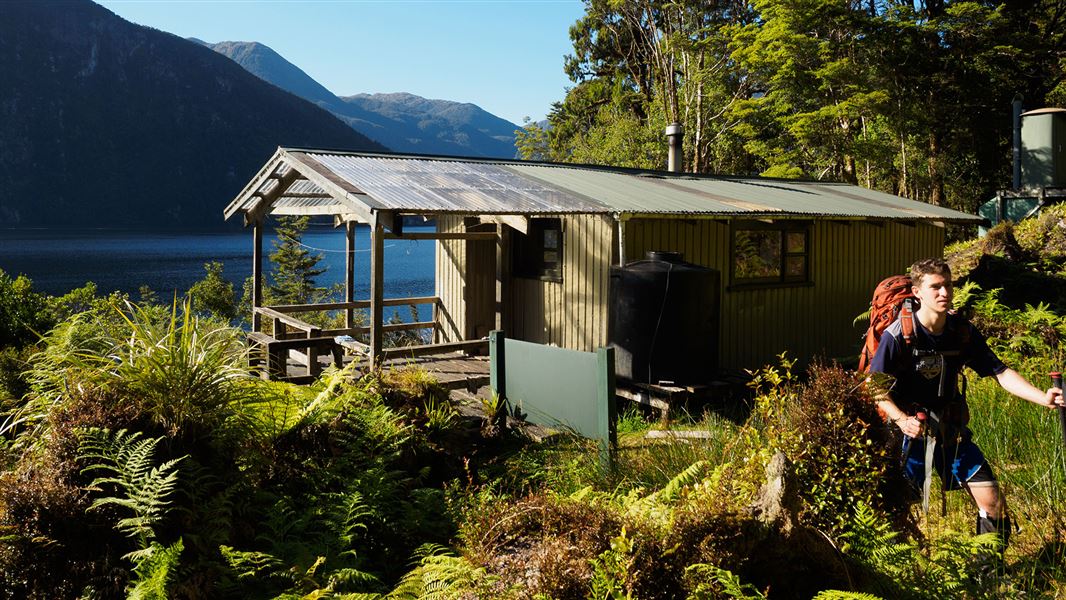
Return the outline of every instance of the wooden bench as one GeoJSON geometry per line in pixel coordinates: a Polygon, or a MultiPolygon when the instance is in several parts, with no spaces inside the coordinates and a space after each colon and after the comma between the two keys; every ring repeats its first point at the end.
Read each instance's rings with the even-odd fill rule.
{"type": "Polygon", "coordinates": [[[321,336],[279,340],[269,335],[258,332],[248,333],[248,339],[251,351],[249,362],[252,369],[258,369],[262,378],[301,383],[312,381],[320,375],[321,369],[318,359],[319,353],[331,353],[334,366],[341,367],[343,351],[333,338],[321,336]],[[304,375],[288,376],[287,367],[289,351],[305,349],[306,369],[304,375]]]}

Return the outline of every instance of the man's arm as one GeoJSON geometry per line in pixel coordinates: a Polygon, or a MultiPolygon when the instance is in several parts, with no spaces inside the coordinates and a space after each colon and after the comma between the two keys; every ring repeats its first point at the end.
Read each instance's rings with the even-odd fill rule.
{"type": "Polygon", "coordinates": [[[1001,387],[1013,395],[1045,407],[1052,408],[1065,405],[1061,388],[1051,388],[1043,391],[1033,385],[1013,369],[1008,368],[995,375],[997,380],[1001,387]]]}
{"type": "Polygon", "coordinates": [[[900,429],[902,433],[910,437],[915,437],[919,435],[921,431],[921,422],[915,417],[908,415],[897,406],[891,399],[887,393],[878,397],[877,402],[877,406],[882,413],[886,415],[889,421],[897,425],[900,429]]]}
{"type": "Polygon", "coordinates": [[[893,400],[884,379],[894,379],[894,374],[899,371],[899,360],[901,349],[894,336],[886,330],[881,339],[878,349],[871,362],[870,369],[870,381],[875,382],[874,393],[874,399],[879,410],[890,422],[895,424],[905,435],[914,437],[920,434],[921,424],[915,417],[907,415],[893,400]]]}

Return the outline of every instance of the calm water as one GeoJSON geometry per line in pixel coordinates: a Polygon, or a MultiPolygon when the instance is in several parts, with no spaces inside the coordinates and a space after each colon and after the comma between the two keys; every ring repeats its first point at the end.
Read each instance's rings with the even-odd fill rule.
{"type": "MultiPolygon", "coordinates": [[[[34,281],[34,289],[57,296],[92,280],[102,293],[117,290],[127,292],[137,299],[140,285],[148,285],[163,298],[183,293],[205,274],[203,263],[211,261],[223,262],[225,277],[233,282],[239,293],[244,280],[251,275],[252,236],[250,230],[231,233],[162,233],[95,231],[82,232],[37,230],[0,230],[0,268],[12,275],[24,274],[34,281]]],[[[428,296],[434,293],[434,269],[435,245],[433,241],[386,240],[385,246],[384,276],[386,297],[428,296]]],[[[317,282],[324,287],[344,281],[344,229],[313,228],[304,235],[303,244],[324,256],[319,264],[327,269],[317,282]]],[[[356,231],[356,298],[369,298],[369,229],[361,225],[356,231]]],[[[264,234],[264,253],[269,254],[275,237],[264,234]]],[[[433,231],[431,227],[406,227],[408,231],[433,231]]],[[[265,260],[264,271],[270,267],[265,260]]]]}

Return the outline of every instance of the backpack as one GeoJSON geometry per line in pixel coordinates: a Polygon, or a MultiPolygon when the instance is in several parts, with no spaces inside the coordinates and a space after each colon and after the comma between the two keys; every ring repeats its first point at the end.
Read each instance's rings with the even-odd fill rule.
{"type": "Polygon", "coordinates": [[[918,303],[912,292],[912,283],[907,275],[895,275],[882,280],[875,288],[871,303],[869,326],[865,336],[864,345],[859,357],[858,371],[868,373],[870,364],[879,345],[882,334],[898,317],[901,321],[904,344],[909,347],[915,338],[914,312],[918,303]]]}

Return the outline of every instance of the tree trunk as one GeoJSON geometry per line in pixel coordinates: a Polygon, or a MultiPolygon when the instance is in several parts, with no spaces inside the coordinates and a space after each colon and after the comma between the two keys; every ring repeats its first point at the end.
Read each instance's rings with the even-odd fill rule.
{"type": "Polygon", "coordinates": [[[937,131],[930,132],[929,141],[928,171],[930,180],[929,202],[934,205],[941,205],[944,200],[944,183],[941,162],[941,148],[940,137],[937,131]]]}

